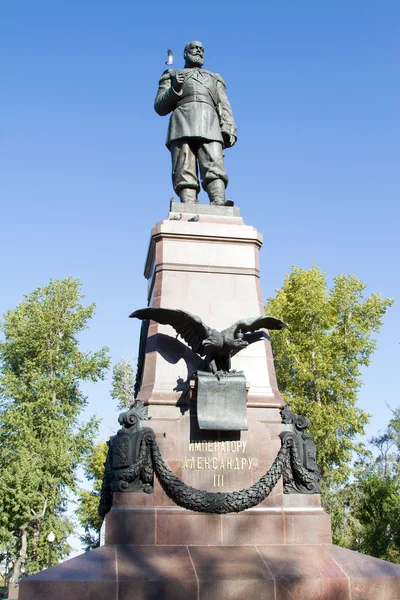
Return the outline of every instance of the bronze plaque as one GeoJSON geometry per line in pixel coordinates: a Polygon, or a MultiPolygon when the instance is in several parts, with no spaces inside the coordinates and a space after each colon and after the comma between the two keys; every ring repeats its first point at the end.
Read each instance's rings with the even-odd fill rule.
{"type": "Polygon", "coordinates": [[[200,429],[211,430],[226,430],[231,431],[248,430],[246,399],[246,379],[243,372],[229,373],[221,375],[219,379],[213,374],[209,372],[197,371],[197,416],[200,429]]]}

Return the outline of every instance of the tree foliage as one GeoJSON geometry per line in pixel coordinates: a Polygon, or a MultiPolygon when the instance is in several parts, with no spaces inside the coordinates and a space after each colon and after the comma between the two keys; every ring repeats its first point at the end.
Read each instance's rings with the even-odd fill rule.
{"type": "Polygon", "coordinates": [[[52,280],[47,287],[38,288],[24,299],[15,309],[7,312],[0,326],[4,336],[0,346],[0,548],[10,556],[14,566],[12,580],[17,580],[23,561],[28,574],[46,566],[48,549],[47,536],[52,529],[56,537],[53,555],[55,561],[69,553],[66,537],[73,529],[66,515],[68,492],[76,490],[76,469],[91,447],[91,441],[98,424],[93,417],[85,424],[79,423],[79,415],[88,402],[79,387],[82,381],[96,381],[103,376],[109,364],[106,347],[94,352],[83,352],[79,349],[78,334],[87,327],[96,305],[83,306],[79,280],[69,278],[62,281],[52,280]]]}
{"type": "MultiPolygon", "coordinates": [[[[85,462],[85,473],[87,478],[92,484],[92,490],[81,489],[79,492],[79,502],[77,512],[78,519],[81,525],[84,529],[84,534],[80,539],[85,549],[88,550],[98,547],[100,542],[100,531],[102,524],[102,520],[98,514],[98,507],[100,496],[105,461],[107,456],[108,446],[104,441],[93,445],[85,462]]],[[[136,368],[129,360],[123,359],[114,364],[112,382],[110,393],[111,397],[115,400],[119,410],[127,410],[134,402],[134,389],[136,372],[136,368]]]]}
{"type": "Polygon", "coordinates": [[[378,454],[375,460],[369,461],[360,468],[355,482],[351,484],[352,492],[356,497],[356,501],[352,506],[352,511],[361,526],[361,530],[355,540],[354,547],[362,552],[394,562],[400,563],[400,409],[397,409],[385,432],[372,440],[372,444],[378,454]]]}
{"type": "Polygon", "coordinates": [[[368,456],[356,462],[352,479],[343,486],[339,486],[326,492],[332,520],[333,543],[389,561],[400,563],[400,409],[397,409],[385,432],[370,441],[371,450],[368,456]]]}
{"type": "Polygon", "coordinates": [[[106,442],[100,442],[93,445],[85,464],[85,474],[87,478],[91,483],[92,489],[90,490],[81,489],[79,492],[79,504],[77,514],[80,524],[84,529],[84,535],[79,537],[86,551],[99,547],[100,541],[100,531],[102,524],[102,519],[99,515],[98,508],[104,470],[104,464],[106,460],[108,449],[106,442]]]}
{"type": "Polygon", "coordinates": [[[117,402],[117,407],[122,410],[130,407],[134,402],[134,392],[136,372],[136,367],[129,361],[125,359],[122,359],[113,366],[112,388],[110,393],[112,398],[117,402]]]}
{"type": "Polygon", "coordinates": [[[352,453],[363,451],[363,446],[355,441],[357,434],[363,434],[369,415],[356,405],[357,395],[361,385],[361,368],[369,364],[376,345],[373,335],[379,331],[384,313],[393,301],[382,297],[378,294],[364,295],[366,286],[353,275],[338,275],[329,291],[325,274],[315,266],[307,271],[294,266],[275,296],[267,301],[266,312],[285,321],[289,328],[282,333],[270,332],[279,388],[286,401],[290,403],[295,413],[309,417],[311,424],[310,430],[317,445],[317,458],[326,487],[345,482],[349,476],[352,453]]]}

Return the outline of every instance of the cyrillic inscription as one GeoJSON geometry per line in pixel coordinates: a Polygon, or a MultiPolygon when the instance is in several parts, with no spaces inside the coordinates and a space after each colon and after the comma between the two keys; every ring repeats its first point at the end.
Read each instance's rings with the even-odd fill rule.
{"type": "Polygon", "coordinates": [[[256,459],[243,456],[247,445],[247,441],[223,441],[225,442],[213,441],[208,442],[202,441],[198,442],[194,441],[189,443],[189,452],[201,452],[205,454],[204,456],[191,456],[183,458],[183,470],[218,471],[221,473],[213,473],[213,487],[224,487],[224,475],[227,471],[244,470],[250,470],[256,463],[256,459]],[[207,456],[207,453],[218,453],[218,456],[207,456]],[[228,456],[230,454],[239,454],[239,456],[228,456]],[[229,454],[223,457],[222,453],[229,454]]]}

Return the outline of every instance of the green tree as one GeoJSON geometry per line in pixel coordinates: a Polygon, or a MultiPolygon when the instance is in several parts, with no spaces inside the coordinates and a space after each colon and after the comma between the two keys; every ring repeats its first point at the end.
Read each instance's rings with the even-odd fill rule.
{"type": "Polygon", "coordinates": [[[335,278],[332,288],[328,288],[325,274],[315,266],[307,271],[294,266],[275,296],[267,301],[266,312],[285,321],[289,328],[281,333],[271,332],[271,338],[279,388],[286,401],[290,403],[294,412],[308,417],[311,422],[310,430],[317,445],[317,458],[326,488],[347,482],[353,452],[364,452],[364,446],[356,441],[357,434],[364,434],[364,427],[370,416],[356,405],[358,392],[361,385],[361,368],[369,364],[376,345],[373,335],[379,331],[384,313],[393,301],[382,297],[378,294],[364,295],[366,286],[353,275],[340,275],[335,278]]]}
{"type": "Polygon", "coordinates": [[[55,561],[69,553],[66,537],[72,532],[72,525],[66,514],[69,493],[76,491],[76,469],[90,449],[97,424],[93,417],[85,424],[79,423],[79,415],[88,402],[79,387],[82,381],[94,382],[103,377],[109,363],[106,347],[94,352],[83,352],[79,350],[78,334],[87,327],[96,305],[83,306],[79,280],[69,278],[62,281],[52,280],[47,287],[38,288],[24,299],[14,310],[9,310],[0,325],[4,337],[0,345],[0,550],[10,556],[13,563],[11,582],[17,581],[23,562],[27,573],[36,572],[47,564],[47,535],[52,530],[56,536],[53,556],[55,561]]]}
{"type": "Polygon", "coordinates": [[[359,533],[355,537],[354,548],[367,554],[394,562],[400,563],[400,409],[397,409],[385,432],[372,440],[372,444],[378,454],[375,460],[369,461],[359,471],[355,481],[350,487],[357,500],[352,504],[352,513],[361,526],[359,533]]]}
{"type": "Polygon", "coordinates": [[[108,445],[104,442],[99,442],[93,446],[85,463],[85,474],[87,478],[92,484],[92,490],[81,489],[79,492],[79,505],[77,510],[77,514],[80,524],[84,529],[84,535],[79,537],[86,551],[96,548],[100,545],[100,531],[102,524],[102,519],[99,515],[98,510],[104,467],[108,450],[108,445]]]}
{"type": "Polygon", "coordinates": [[[351,481],[342,486],[337,486],[332,490],[325,490],[332,520],[333,542],[339,545],[400,564],[400,414],[400,409],[397,409],[385,432],[369,441],[372,449],[369,454],[356,462],[351,481]]]}
{"type": "MultiPolygon", "coordinates": [[[[102,520],[98,513],[98,508],[100,497],[105,460],[107,455],[108,447],[104,441],[93,445],[85,462],[85,474],[87,478],[92,484],[92,490],[80,489],[77,513],[78,519],[81,525],[84,529],[84,535],[80,537],[85,550],[89,550],[98,547],[100,542],[100,531],[102,524],[102,520]]],[[[128,409],[134,402],[134,389],[136,372],[136,368],[129,360],[122,359],[114,364],[112,382],[110,393],[111,397],[116,401],[117,407],[120,410],[128,409]]]]}
{"type": "Polygon", "coordinates": [[[125,359],[122,359],[113,366],[113,370],[112,385],[110,395],[117,403],[117,407],[121,410],[129,408],[134,402],[134,392],[136,372],[136,367],[129,361],[125,359]]]}
{"type": "Polygon", "coordinates": [[[336,545],[351,549],[358,549],[357,542],[363,531],[363,527],[357,518],[355,509],[358,501],[358,492],[356,486],[348,483],[344,485],[336,485],[329,488],[323,487],[324,505],[329,511],[331,519],[332,533],[332,542],[336,545]]]}

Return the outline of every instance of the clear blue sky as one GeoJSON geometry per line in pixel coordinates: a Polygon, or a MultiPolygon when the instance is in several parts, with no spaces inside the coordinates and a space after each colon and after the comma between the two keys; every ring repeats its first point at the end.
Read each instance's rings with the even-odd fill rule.
{"type": "MultiPolygon", "coordinates": [[[[151,227],[167,215],[171,190],[169,154],[164,145],[168,120],[154,113],[153,102],[168,47],[174,50],[175,64],[181,67],[184,44],[199,38],[205,46],[205,68],[223,74],[238,127],[239,142],[225,157],[230,180],[228,195],[239,206],[246,223],[257,227],[265,237],[261,256],[263,297],[271,296],[294,264],[306,269],[316,263],[330,279],[340,273],[352,273],[368,284],[368,291],[397,298],[398,302],[387,313],[372,365],[366,370],[359,404],[373,415],[368,435],[385,427],[391,415],[384,402],[398,406],[399,331],[399,268],[400,114],[400,2],[375,0],[204,2],[148,2],[88,0],[2,0],[0,7],[0,112],[1,285],[0,314],[15,306],[24,294],[54,278],[80,277],[88,302],[96,301],[97,315],[81,339],[85,349],[109,345],[114,361],[137,354],[138,325],[127,318],[132,310],[145,306],[146,290],[143,268],[151,227]]],[[[89,412],[97,412],[104,419],[101,431],[103,438],[116,429],[117,421],[107,382],[86,389],[90,399],[89,412]]]]}

